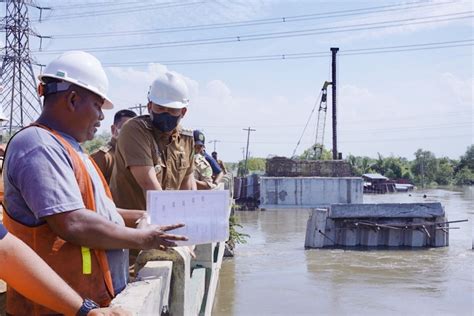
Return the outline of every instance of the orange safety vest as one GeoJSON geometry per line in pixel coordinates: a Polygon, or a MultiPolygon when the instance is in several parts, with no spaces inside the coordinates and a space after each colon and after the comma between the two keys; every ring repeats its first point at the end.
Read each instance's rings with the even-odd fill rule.
{"type": "MultiPolygon", "coordinates": [[[[46,223],[36,227],[29,227],[18,222],[8,215],[8,205],[4,203],[5,209],[4,224],[10,232],[28,245],[57,273],[76,291],[84,298],[89,298],[95,301],[103,307],[109,305],[114,295],[112,279],[105,250],[93,250],[94,256],[89,248],[78,246],[61,239],[46,223]]],[[[72,159],[74,173],[86,208],[96,212],[92,181],[85,166],[79,155],[67,141],[55,131],[38,124],[33,124],[29,126],[41,127],[51,132],[64,146],[72,159]]],[[[29,300],[8,286],[7,293],[7,303],[6,310],[8,315],[45,315],[57,313],[29,300]]],[[[111,197],[110,191],[107,184],[100,171],[98,171],[108,196],[111,197]]]]}

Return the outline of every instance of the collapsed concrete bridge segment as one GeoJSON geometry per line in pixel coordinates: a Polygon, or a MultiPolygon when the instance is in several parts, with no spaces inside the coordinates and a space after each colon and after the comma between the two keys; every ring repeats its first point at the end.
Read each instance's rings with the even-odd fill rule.
{"type": "Polygon", "coordinates": [[[305,247],[310,248],[339,247],[441,247],[449,245],[449,225],[443,208],[440,203],[408,203],[402,204],[389,203],[385,204],[333,204],[329,207],[312,209],[308,221],[305,242],[305,247]]]}

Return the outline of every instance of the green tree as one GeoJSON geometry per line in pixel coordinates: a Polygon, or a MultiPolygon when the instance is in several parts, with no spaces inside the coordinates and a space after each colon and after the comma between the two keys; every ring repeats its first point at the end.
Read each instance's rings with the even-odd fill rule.
{"type": "Polygon", "coordinates": [[[383,156],[379,153],[377,153],[378,156],[374,163],[371,165],[371,169],[378,173],[382,174],[383,176],[385,173],[385,169],[384,160],[383,156]]]}
{"type": "Polygon", "coordinates": [[[365,157],[359,157],[358,159],[358,163],[361,174],[363,174],[371,172],[371,167],[372,161],[373,160],[368,157],[364,156],[365,157]]]}
{"type": "Polygon", "coordinates": [[[454,174],[454,168],[452,163],[450,159],[446,157],[438,159],[438,168],[436,173],[435,180],[438,184],[444,185],[448,185],[452,183],[454,174]]]}
{"type": "Polygon", "coordinates": [[[103,132],[100,134],[95,136],[93,140],[87,141],[81,144],[83,148],[87,153],[91,154],[106,144],[107,144],[111,137],[111,134],[108,132],[103,132]]]}
{"type": "Polygon", "coordinates": [[[350,154],[346,157],[346,160],[349,164],[351,166],[351,170],[353,175],[358,175],[360,176],[362,174],[359,168],[358,163],[358,157],[350,154]]]}
{"type": "Polygon", "coordinates": [[[392,156],[384,158],[379,152],[377,159],[373,159],[369,157],[365,156],[360,156],[348,155],[346,161],[351,165],[352,171],[355,176],[360,176],[367,173],[379,173],[391,179],[405,179],[413,181],[413,176],[410,171],[410,162],[405,158],[392,156]]]}
{"type": "Polygon", "coordinates": [[[402,179],[406,179],[412,181],[413,181],[413,175],[412,175],[410,170],[411,168],[411,162],[406,158],[402,157],[398,157],[400,163],[402,168],[402,173],[401,177],[402,179]]]}
{"type": "Polygon", "coordinates": [[[457,185],[473,185],[474,183],[474,172],[473,172],[466,166],[457,172],[454,178],[454,183],[457,185]]]}
{"type": "Polygon", "coordinates": [[[238,163],[232,162],[224,162],[225,166],[228,171],[234,173],[235,175],[235,171],[236,173],[238,167],[238,163]]]}
{"type": "Polygon", "coordinates": [[[457,172],[465,167],[466,167],[472,172],[474,172],[474,145],[470,145],[467,149],[465,154],[461,157],[458,165],[456,166],[455,171],[457,172]]]}
{"type": "Polygon", "coordinates": [[[402,162],[400,157],[396,157],[392,156],[384,159],[383,163],[384,175],[389,178],[392,179],[398,179],[402,178],[403,168],[402,162]]]}
{"type": "Polygon", "coordinates": [[[369,157],[363,156],[365,157],[356,156],[349,154],[346,158],[346,160],[351,166],[352,171],[353,175],[357,176],[361,176],[362,174],[369,173],[372,171],[371,166],[373,162],[369,157]]]}
{"type": "Polygon", "coordinates": [[[402,179],[406,179],[412,181],[413,181],[413,176],[409,169],[408,169],[404,171],[402,175],[402,179]]]}
{"type": "MultiPolygon", "coordinates": [[[[256,173],[265,172],[266,164],[266,160],[265,158],[261,158],[251,157],[252,158],[248,158],[247,167],[249,173],[256,173]]],[[[245,159],[238,162],[238,173],[239,175],[243,175],[245,168],[245,159]]]]}
{"type": "Polygon", "coordinates": [[[415,183],[420,184],[423,186],[429,184],[430,184],[436,180],[436,175],[438,171],[438,161],[433,153],[429,151],[423,151],[422,149],[418,149],[415,153],[415,159],[412,164],[411,169],[414,176],[415,183]]]}
{"type": "Polygon", "coordinates": [[[303,160],[332,160],[332,151],[327,149],[323,147],[322,150],[321,157],[318,159],[315,155],[314,146],[311,147],[306,149],[301,155],[296,157],[298,159],[303,160]]]}
{"type": "Polygon", "coordinates": [[[251,171],[265,171],[266,163],[266,159],[264,158],[249,158],[248,161],[248,170],[251,171]]]}

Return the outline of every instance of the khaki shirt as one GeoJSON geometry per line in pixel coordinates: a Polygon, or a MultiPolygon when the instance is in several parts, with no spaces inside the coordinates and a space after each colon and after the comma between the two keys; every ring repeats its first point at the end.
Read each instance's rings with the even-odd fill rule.
{"type": "Polygon", "coordinates": [[[167,136],[152,126],[151,120],[147,114],[129,120],[122,128],[118,137],[115,155],[115,166],[113,170],[110,186],[117,207],[129,209],[146,209],[146,199],[142,189],[133,176],[129,169],[130,166],[150,166],[154,167],[158,181],[164,190],[178,190],[185,177],[193,173],[194,142],[192,130],[185,130],[178,126],[171,136],[167,136]]]}
{"type": "Polygon", "coordinates": [[[91,155],[91,157],[97,165],[106,179],[107,183],[110,183],[110,181],[114,165],[114,160],[116,141],[115,139],[112,139],[107,145],[103,146],[98,150],[91,155]]]}
{"type": "Polygon", "coordinates": [[[196,154],[194,157],[194,167],[195,165],[194,175],[195,179],[206,182],[208,185],[210,190],[216,187],[216,184],[213,183],[212,174],[212,169],[209,163],[206,159],[202,154],[196,154]]]}
{"type": "Polygon", "coordinates": [[[220,167],[223,172],[224,175],[228,173],[227,172],[224,162],[222,160],[218,159],[217,162],[218,163],[220,167]]]}

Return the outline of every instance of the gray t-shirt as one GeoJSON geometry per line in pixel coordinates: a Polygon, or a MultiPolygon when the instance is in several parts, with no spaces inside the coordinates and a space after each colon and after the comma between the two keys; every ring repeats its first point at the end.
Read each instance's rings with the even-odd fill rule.
{"type": "MultiPolygon", "coordinates": [[[[30,127],[18,133],[9,144],[3,172],[4,182],[5,198],[10,216],[21,223],[28,226],[36,226],[45,223],[44,217],[85,208],[79,187],[74,174],[72,161],[63,145],[47,130],[36,127],[30,127]]],[[[84,154],[78,142],[69,135],[61,134],[79,154],[85,164],[93,184],[97,213],[111,221],[121,226],[125,225],[112,200],[106,196],[105,191],[99,176],[88,156],[84,154]]],[[[128,277],[128,250],[115,249],[106,251],[113,280],[114,289],[117,295],[125,287],[128,277]]]]}
{"type": "Polygon", "coordinates": [[[0,223],[0,240],[4,238],[6,235],[8,233],[6,229],[3,225],[3,224],[0,223]]]}

